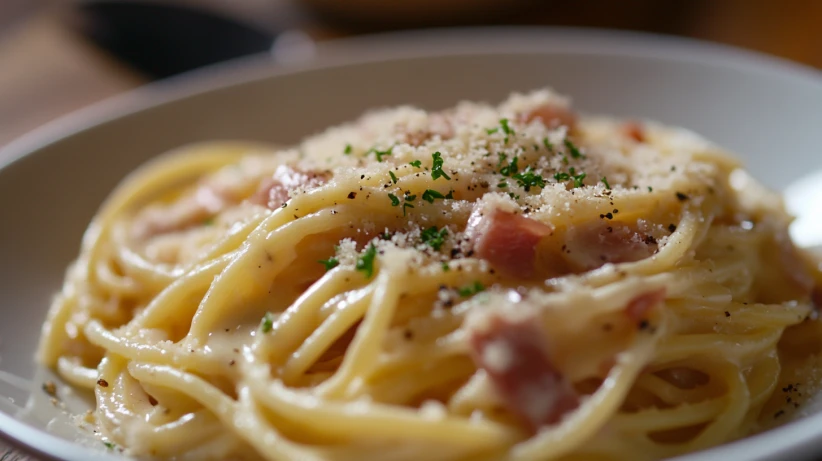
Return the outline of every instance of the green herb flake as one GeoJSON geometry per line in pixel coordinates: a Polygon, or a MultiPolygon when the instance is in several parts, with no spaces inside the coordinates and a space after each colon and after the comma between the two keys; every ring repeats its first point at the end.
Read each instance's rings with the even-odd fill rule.
{"type": "Polygon", "coordinates": [[[351,154],[353,149],[351,144],[349,143],[348,145],[347,143],[344,149],[344,155],[349,155],[351,154]]]}
{"type": "Polygon", "coordinates": [[[389,171],[389,175],[393,183],[396,184],[398,180],[395,174],[391,171],[389,171]]]}
{"type": "Polygon", "coordinates": [[[503,181],[503,182],[498,183],[497,186],[499,188],[507,188],[508,184],[507,183],[503,181]]]}
{"type": "Polygon", "coordinates": [[[475,283],[457,289],[458,294],[462,297],[468,297],[484,291],[485,289],[484,285],[478,281],[473,282],[475,283]]]}
{"type": "Polygon", "coordinates": [[[601,180],[601,181],[605,186],[607,190],[611,190],[611,187],[606,177],[602,177],[601,180]]]}
{"type": "Polygon", "coordinates": [[[647,187],[648,191],[649,192],[653,192],[653,188],[650,186],[647,187]]]}
{"type": "Polygon", "coordinates": [[[391,201],[393,207],[394,206],[399,206],[400,202],[399,198],[394,195],[395,194],[389,193],[388,196],[391,201]]]}
{"type": "Polygon", "coordinates": [[[571,179],[570,175],[568,173],[562,172],[558,172],[554,174],[554,179],[558,182],[566,181],[567,180],[571,179]]]}
{"type": "Polygon", "coordinates": [[[584,156],[579,150],[570,140],[566,139],[565,138],[564,143],[564,144],[568,150],[572,158],[576,159],[580,158],[584,158],[584,156]]]}
{"type": "Polygon", "coordinates": [[[450,268],[449,263],[444,261],[443,263],[442,261],[442,271],[445,272],[451,271],[450,270],[450,268]]]}
{"type": "Polygon", "coordinates": [[[523,187],[526,192],[530,191],[531,188],[534,187],[544,188],[546,184],[544,179],[541,175],[535,174],[529,165],[523,173],[517,174],[513,176],[513,177],[517,182],[520,187],[523,187]]]}
{"type": "Polygon", "coordinates": [[[373,152],[378,162],[382,162],[384,156],[391,156],[392,154],[393,146],[384,151],[381,151],[375,148],[372,148],[370,152],[373,152]]]}
{"type": "Polygon", "coordinates": [[[444,242],[446,237],[448,233],[446,228],[444,226],[441,230],[437,230],[437,226],[433,226],[426,229],[421,232],[421,239],[423,243],[426,243],[434,249],[434,250],[439,251],[444,242]]]}
{"type": "Polygon", "coordinates": [[[486,133],[489,135],[496,133],[499,131],[499,128],[495,127],[496,128],[485,129],[486,133]]]}
{"type": "Polygon", "coordinates": [[[548,151],[551,152],[553,151],[554,147],[547,137],[543,139],[543,144],[548,151]]]}
{"type": "Polygon", "coordinates": [[[421,161],[419,160],[415,160],[408,163],[410,164],[410,165],[416,168],[421,168],[421,161]]]}
{"type": "Polygon", "coordinates": [[[370,278],[373,276],[374,268],[374,261],[377,253],[377,249],[372,243],[366,250],[358,259],[355,266],[355,269],[365,274],[366,278],[370,278]]]}
{"type": "Polygon", "coordinates": [[[448,194],[446,194],[445,199],[454,199],[454,198],[453,194],[454,190],[449,190],[448,194]]]}
{"type": "Polygon", "coordinates": [[[406,203],[403,204],[403,216],[406,216],[407,210],[409,208],[414,208],[414,205],[406,202],[406,203]]]}
{"type": "Polygon", "coordinates": [[[447,197],[436,190],[426,189],[422,195],[422,199],[430,203],[434,203],[435,199],[444,199],[447,197]]]}
{"type": "Polygon", "coordinates": [[[113,449],[117,446],[113,443],[107,441],[102,443],[109,449],[113,449]]]}
{"type": "Polygon", "coordinates": [[[515,134],[513,130],[511,129],[509,125],[509,121],[507,118],[503,118],[499,122],[503,132],[505,133],[504,143],[507,144],[509,140],[509,137],[515,134]]]}
{"type": "Polygon", "coordinates": [[[407,201],[412,201],[416,199],[416,194],[406,194],[404,198],[406,202],[407,201]]]}
{"type": "Polygon", "coordinates": [[[569,168],[570,177],[573,181],[573,188],[581,187],[583,186],[582,181],[586,176],[586,174],[584,173],[576,174],[575,167],[570,167],[572,168],[569,168]]]}
{"type": "Polygon", "coordinates": [[[273,328],[274,320],[273,314],[267,312],[263,317],[261,321],[261,325],[260,326],[262,333],[266,333],[270,332],[273,328]]]}
{"type": "Polygon", "coordinates": [[[515,156],[508,165],[503,166],[499,171],[502,175],[507,177],[518,174],[518,157],[515,156]]]}
{"type": "Polygon", "coordinates": [[[451,179],[442,169],[444,162],[442,158],[441,153],[438,151],[432,154],[433,162],[431,173],[432,179],[435,180],[441,177],[445,178],[447,180],[451,179]]]}
{"type": "Polygon", "coordinates": [[[326,260],[318,260],[318,263],[322,264],[325,268],[326,271],[330,270],[339,265],[339,261],[336,257],[332,257],[326,260]]]}
{"type": "Polygon", "coordinates": [[[582,173],[573,177],[574,184],[574,188],[584,187],[583,181],[586,176],[586,173],[582,173]]]}

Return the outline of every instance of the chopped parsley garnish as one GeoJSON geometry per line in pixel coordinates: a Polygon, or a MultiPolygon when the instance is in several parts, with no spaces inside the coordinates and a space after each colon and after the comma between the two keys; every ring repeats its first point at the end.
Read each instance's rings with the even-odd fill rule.
{"type": "Polygon", "coordinates": [[[444,261],[443,263],[442,261],[442,270],[443,272],[447,272],[450,271],[450,267],[448,262],[444,261]]]}
{"type": "Polygon", "coordinates": [[[653,188],[650,186],[647,187],[648,191],[649,192],[653,192],[653,188]]]}
{"type": "Polygon", "coordinates": [[[426,189],[422,195],[422,199],[430,203],[434,203],[435,199],[444,199],[447,197],[436,190],[426,189]]]}
{"type": "Polygon", "coordinates": [[[393,146],[384,151],[381,151],[373,147],[370,151],[374,153],[376,158],[378,162],[383,162],[382,157],[387,156],[391,156],[392,154],[393,146]]]}
{"type": "Polygon", "coordinates": [[[583,172],[577,175],[574,168],[572,166],[569,170],[570,176],[573,180],[573,186],[574,188],[583,187],[583,182],[582,182],[587,175],[583,172]]]}
{"type": "Polygon", "coordinates": [[[473,282],[475,283],[457,289],[458,294],[462,297],[468,297],[481,292],[485,290],[484,285],[478,281],[473,282]]]}
{"type": "Polygon", "coordinates": [[[524,172],[519,174],[514,175],[513,177],[522,188],[527,192],[533,187],[537,187],[544,188],[546,183],[544,179],[541,175],[535,174],[529,165],[524,172]]]}
{"type": "Polygon", "coordinates": [[[582,172],[580,174],[576,174],[575,167],[569,168],[569,173],[562,172],[558,172],[554,174],[554,179],[558,182],[573,180],[573,188],[584,187],[583,181],[587,175],[586,173],[582,172]]]}
{"type": "Polygon", "coordinates": [[[406,216],[407,210],[409,208],[414,208],[414,204],[408,203],[416,199],[416,194],[410,194],[406,193],[405,198],[404,196],[405,203],[403,203],[403,216],[406,216]]]}
{"type": "Polygon", "coordinates": [[[520,199],[520,197],[519,195],[515,195],[513,192],[509,192],[508,194],[511,199],[518,200],[520,199]]]}
{"type": "Polygon", "coordinates": [[[442,169],[444,161],[443,160],[440,152],[438,151],[432,154],[433,162],[431,173],[432,179],[435,180],[441,177],[445,178],[447,180],[451,179],[442,169]]]}
{"type": "Polygon", "coordinates": [[[389,193],[388,196],[391,201],[393,207],[394,206],[399,206],[400,202],[399,198],[397,197],[393,194],[389,193]]]}
{"type": "Polygon", "coordinates": [[[344,151],[345,156],[346,155],[350,155],[351,154],[353,149],[351,144],[346,144],[344,151]]]}
{"type": "Polygon", "coordinates": [[[419,160],[415,160],[410,162],[409,163],[409,164],[416,168],[421,168],[421,161],[419,160]]]}
{"type": "Polygon", "coordinates": [[[498,163],[497,168],[501,168],[503,165],[503,164],[507,159],[507,154],[503,153],[498,153],[499,160],[498,163]]]}
{"type": "Polygon", "coordinates": [[[326,260],[317,260],[320,264],[324,265],[326,271],[330,270],[339,265],[339,261],[336,257],[332,257],[326,260]]]}
{"type": "Polygon", "coordinates": [[[499,122],[501,126],[504,133],[508,135],[510,135],[514,134],[514,131],[510,128],[509,124],[509,120],[507,118],[503,118],[499,122]]]}
{"type": "Polygon", "coordinates": [[[505,182],[503,181],[497,184],[498,189],[499,188],[507,188],[508,184],[505,182]]]}
{"type": "Polygon", "coordinates": [[[372,243],[363,254],[363,255],[359,257],[355,265],[355,269],[362,272],[366,275],[366,278],[371,278],[373,274],[374,268],[374,260],[377,253],[376,247],[372,243]]]}
{"type": "Polygon", "coordinates": [[[268,311],[262,318],[260,327],[262,332],[266,333],[272,330],[274,321],[273,315],[268,311]]]}
{"type": "Polygon", "coordinates": [[[500,124],[502,129],[506,136],[505,135],[504,143],[508,144],[509,136],[514,135],[514,131],[510,128],[509,124],[509,120],[506,118],[504,118],[500,120],[500,124]]]}
{"type": "Polygon", "coordinates": [[[393,183],[396,184],[398,180],[394,173],[391,171],[389,171],[389,176],[390,176],[393,183]]]}
{"type": "Polygon", "coordinates": [[[579,150],[570,140],[566,139],[565,138],[564,143],[565,145],[568,150],[571,157],[575,159],[580,158],[584,158],[584,156],[579,150]]]}
{"type": "Polygon", "coordinates": [[[485,129],[486,133],[490,135],[491,134],[493,134],[499,131],[499,128],[495,127],[496,128],[485,129]]]}
{"type": "Polygon", "coordinates": [[[430,246],[435,250],[439,251],[443,244],[447,235],[447,228],[443,227],[440,231],[437,230],[436,226],[433,226],[427,229],[426,229],[421,232],[421,239],[423,243],[426,243],[430,246]]]}
{"type": "Polygon", "coordinates": [[[454,199],[453,194],[454,190],[449,190],[448,194],[446,194],[445,199],[454,199]]]}
{"type": "Polygon", "coordinates": [[[543,144],[548,151],[553,151],[554,146],[553,145],[549,140],[547,137],[543,139],[543,144]]]}
{"type": "Polygon", "coordinates": [[[602,177],[601,180],[601,181],[605,186],[607,190],[611,190],[611,187],[606,177],[602,177]]]}
{"type": "Polygon", "coordinates": [[[106,441],[107,442],[103,442],[105,446],[109,449],[114,449],[116,445],[114,443],[106,441]]]}
{"type": "Polygon", "coordinates": [[[508,165],[503,166],[499,171],[502,175],[507,177],[518,174],[518,157],[515,156],[508,165]]]}

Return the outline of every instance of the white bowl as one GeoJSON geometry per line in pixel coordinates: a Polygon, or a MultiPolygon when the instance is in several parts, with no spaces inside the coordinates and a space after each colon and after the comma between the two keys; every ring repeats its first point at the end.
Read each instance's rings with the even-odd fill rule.
{"type": "MultiPolygon", "coordinates": [[[[498,101],[513,90],[525,90],[549,85],[571,96],[583,111],[654,119],[692,129],[743,156],[753,173],[768,185],[780,189],[805,172],[822,168],[822,79],[818,73],[796,65],[737,50],[690,41],[645,35],[560,29],[487,29],[406,33],[345,40],[321,45],[313,62],[276,67],[265,56],[238,62],[144,88],[53,123],[0,150],[0,208],[3,220],[0,233],[0,395],[0,429],[2,436],[45,457],[73,461],[113,459],[112,455],[80,446],[76,430],[51,418],[60,413],[41,392],[42,374],[33,364],[33,354],[51,294],[59,288],[66,264],[77,254],[82,231],[104,197],[124,175],[154,155],[184,143],[221,138],[249,139],[289,143],[376,106],[409,103],[431,108],[444,107],[463,99],[498,101]],[[28,401],[35,402],[26,410],[16,411],[28,401]]],[[[708,460],[755,460],[806,459],[822,452],[822,412],[769,432],[685,458],[708,460]]],[[[86,403],[66,396],[67,404],[75,410],[86,403]]]]}

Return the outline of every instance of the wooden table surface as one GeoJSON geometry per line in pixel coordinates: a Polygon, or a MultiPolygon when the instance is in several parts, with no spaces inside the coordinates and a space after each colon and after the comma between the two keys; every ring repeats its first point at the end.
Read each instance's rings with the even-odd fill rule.
{"type": "MultiPolygon", "coordinates": [[[[57,117],[146,83],[146,79],[102,52],[67,26],[64,20],[64,10],[50,8],[37,13],[10,29],[0,30],[0,146],[32,129],[57,117]]],[[[769,53],[822,69],[822,1],[810,0],[771,1],[767,0],[684,0],[676,2],[678,8],[672,11],[669,4],[663,12],[654,1],[634,0],[615,2],[608,0],[589,0],[584,10],[578,8],[574,2],[545,2],[548,6],[505,19],[510,23],[577,25],[645,30],[681,35],[720,42],[769,53]]],[[[319,22],[312,27],[323,36],[346,35],[351,30],[319,22]]],[[[0,441],[0,461],[31,460],[24,455],[11,449],[4,450],[0,441]]]]}

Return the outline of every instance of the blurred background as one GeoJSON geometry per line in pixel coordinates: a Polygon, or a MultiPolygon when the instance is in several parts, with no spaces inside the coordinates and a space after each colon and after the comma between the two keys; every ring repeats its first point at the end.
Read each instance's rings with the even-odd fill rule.
{"type": "Polygon", "coordinates": [[[124,0],[90,1],[68,0],[0,0],[0,145],[56,117],[127,90],[201,66],[243,55],[273,51],[277,59],[300,58],[318,41],[389,30],[474,25],[521,25],[576,26],[636,30],[698,38],[757,50],[822,69],[822,0],[583,0],[575,1],[527,0],[124,0]]]}

